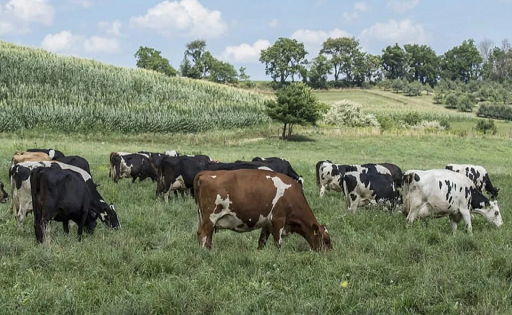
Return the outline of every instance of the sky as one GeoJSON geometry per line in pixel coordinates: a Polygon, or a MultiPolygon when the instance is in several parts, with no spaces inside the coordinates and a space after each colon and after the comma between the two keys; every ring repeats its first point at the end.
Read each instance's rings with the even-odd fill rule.
{"type": "Polygon", "coordinates": [[[230,63],[237,69],[245,67],[252,80],[271,80],[265,73],[265,65],[259,62],[260,51],[270,46],[280,37],[292,38],[304,43],[308,52],[307,59],[311,60],[317,56],[323,42],[330,37],[353,36],[359,40],[363,50],[378,55],[388,45],[413,43],[430,45],[439,55],[469,39],[474,39],[477,44],[484,39],[489,39],[499,46],[505,37],[512,41],[512,0],[371,0],[365,1],[335,0],[176,0],[156,1],[148,0],[0,0],[0,40],[22,45],[41,48],[59,54],[90,58],[114,65],[133,68],[136,62],[134,54],[140,46],[148,46],[160,51],[177,70],[182,60],[186,44],[197,39],[204,39],[210,52],[217,58],[230,63]]]}

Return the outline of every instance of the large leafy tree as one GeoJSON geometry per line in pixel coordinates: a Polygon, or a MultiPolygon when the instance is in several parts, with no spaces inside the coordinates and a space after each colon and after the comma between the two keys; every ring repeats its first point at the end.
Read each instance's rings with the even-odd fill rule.
{"type": "Polygon", "coordinates": [[[404,48],[407,55],[407,64],[408,76],[409,81],[418,81],[424,84],[428,83],[432,86],[436,85],[439,74],[439,58],[431,47],[426,45],[406,44],[404,48]]]}
{"type": "Polygon", "coordinates": [[[462,44],[453,48],[445,53],[442,57],[441,62],[441,67],[443,74],[443,78],[453,80],[459,80],[465,83],[479,78],[481,74],[482,63],[483,59],[478,49],[475,45],[473,39],[468,40],[464,40],[462,44]]]}
{"type": "Polygon", "coordinates": [[[180,69],[182,76],[192,78],[199,79],[203,77],[205,73],[205,67],[207,67],[208,60],[211,55],[209,52],[204,56],[206,52],[206,42],[203,40],[194,40],[186,45],[186,49],[184,53],[184,59],[180,65],[180,69]]]}
{"type": "Polygon", "coordinates": [[[393,46],[388,46],[383,50],[382,59],[382,64],[384,71],[386,79],[400,79],[405,78],[407,70],[407,56],[404,50],[397,44],[393,46]]]}
{"type": "Polygon", "coordinates": [[[161,52],[149,47],[140,46],[136,53],[134,55],[137,61],[135,65],[139,68],[153,70],[162,73],[168,76],[177,76],[177,71],[170,65],[169,60],[161,56],[161,52]]]}
{"type": "Polygon", "coordinates": [[[352,82],[353,78],[354,66],[355,64],[361,56],[361,52],[358,39],[345,37],[339,38],[330,38],[325,41],[321,50],[320,53],[330,57],[330,61],[334,70],[333,74],[335,81],[338,81],[341,74],[344,74],[347,81],[352,82]]]}
{"type": "Polygon", "coordinates": [[[238,74],[234,66],[226,62],[220,61],[215,59],[209,69],[209,80],[214,82],[221,83],[234,83],[238,82],[238,74]]]}
{"type": "Polygon", "coordinates": [[[261,51],[260,62],[264,63],[266,74],[271,76],[274,82],[277,82],[277,78],[282,85],[290,76],[293,83],[295,80],[295,76],[299,75],[307,62],[305,57],[308,53],[305,49],[303,44],[294,39],[284,38],[279,38],[273,45],[266,49],[261,51]]]}
{"type": "Polygon", "coordinates": [[[313,59],[309,73],[309,82],[310,86],[316,89],[327,89],[328,74],[331,74],[332,68],[331,64],[327,58],[327,57],[323,55],[319,55],[317,58],[313,59]]]}
{"type": "Polygon", "coordinates": [[[487,62],[484,65],[483,70],[484,78],[495,81],[502,82],[512,79],[512,49],[510,43],[505,39],[502,43],[502,47],[494,47],[489,54],[487,62]]]}
{"type": "Polygon", "coordinates": [[[303,83],[292,83],[277,91],[276,92],[276,100],[270,100],[265,102],[266,108],[266,112],[271,119],[283,123],[282,139],[286,139],[290,137],[295,125],[300,125],[315,124],[317,120],[321,118],[322,113],[326,111],[326,106],[318,101],[310,88],[303,83]]]}

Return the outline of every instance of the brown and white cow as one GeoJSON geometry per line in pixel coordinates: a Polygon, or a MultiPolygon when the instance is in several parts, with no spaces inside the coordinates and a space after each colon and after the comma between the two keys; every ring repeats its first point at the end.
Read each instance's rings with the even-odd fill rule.
{"type": "Polygon", "coordinates": [[[37,162],[42,161],[50,161],[51,159],[48,154],[47,154],[43,152],[20,152],[16,151],[12,158],[12,165],[15,165],[19,163],[31,161],[37,162]]]}
{"type": "Polygon", "coordinates": [[[330,237],[325,226],[318,223],[304,195],[300,184],[284,174],[270,171],[253,169],[242,169],[229,171],[203,171],[197,174],[194,180],[194,190],[195,200],[198,206],[198,229],[197,234],[200,245],[211,248],[213,231],[219,229],[228,229],[238,232],[247,232],[256,229],[261,229],[258,248],[262,249],[271,233],[274,237],[275,245],[280,248],[283,234],[297,233],[305,238],[313,250],[332,249],[330,237]]]}

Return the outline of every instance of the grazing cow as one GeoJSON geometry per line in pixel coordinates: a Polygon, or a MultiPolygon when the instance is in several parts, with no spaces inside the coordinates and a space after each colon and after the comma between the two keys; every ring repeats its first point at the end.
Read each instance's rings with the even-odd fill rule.
{"type": "Polygon", "coordinates": [[[298,175],[294,170],[291,165],[288,161],[282,158],[276,157],[260,158],[262,157],[256,157],[251,161],[256,162],[261,162],[266,164],[274,171],[285,174],[295,180],[303,187],[304,183],[302,176],[298,175]]]}
{"type": "Polygon", "coordinates": [[[342,183],[347,211],[355,211],[360,206],[364,206],[369,204],[373,204],[386,202],[390,203],[391,209],[401,202],[400,195],[398,191],[391,175],[387,174],[373,173],[369,173],[357,171],[351,171],[345,173],[342,177],[342,183]]]}
{"type": "Polygon", "coordinates": [[[67,169],[73,171],[81,176],[88,188],[91,196],[91,202],[90,206],[91,210],[95,212],[108,227],[115,228],[119,227],[119,223],[114,205],[108,205],[98,191],[96,185],[89,174],[82,169],[74,166],[54,161],[44,161],[40,162],[26,162],[17,164],[10,169],[11,187],[11,192],[12,196],[11,203],[11,213],[15,210],[17,225],[21,226],[27,214],[33,209],[31,193],[30,178],[30,174],[33,169],[38,168],[67,169]]]}
{"type": "Polygon", "coordinates": [[[208,156],[200,155],[196,156],[188,156],[170,157],[163,160],[158,171],[159,175],[159,182],[157,186],[156,196],[164,192],[164,198],[167,203],[170,191],[179,191],[184,196],[184,190],[189,190],[193,196],[193,179],[201,170],[209,170],[213,171],[220,170],[258,169],[273,171],[264,163],[252,162],[228,163],[212,162],[208,156]]]}
{"type": "Polygon", "coordinates": [[[119,179],[126,178],[132,178],[132,183],[134,183],[137,178],[139,178],[139,182],[144,180],[149,177],[154,182],[157,178],[157,171],[150,161],[148,154],[140,153],[130,153],[112,152],[110,156],[110,175],[114,182],[118,183],[119,179]]]}
{"type": "Polygon", "coordinates": [[[86,159],[79,156],[66,156],[64,157],[60,157],[56,159],[55,160],[66,164],[75,166],[82,169],[88,173],[90,176],[91,174],[90,169],[90,165],[86,159]]]}
{"type": "Polygon", "coordinates": [[[36,161],[34,162],[43,161],[49,161],[52,159],[46,153],[42,152],[16,152],[13,156],[11,165],[15,165],[19,163],[30,161],[36,161]]]}
{"type": "Polygon", "coordinates": [[[0,181],[0,192],[1,196],[0,203],[6,203],[8,199],[8,195],[9,196],[5,190],[4,189],[4,185],[2,181],[0,181]]]}
{"type": "Polygon", "coordinates": [[[491,182],[489,178],[488,173],[484,167],[477,165],[453,164],[448,164],[445,168],[452,171],[463,174],[471,180],[473,181],[477,189],[481,191],[486,191],[490,194],[492,198],[496,198],[500,189],[494,187],[491,182]]]}
{"type": "Polygon", "coordinates": [[[306,239],[313,250],[332,249],[330,237],[325,226],[318,223],[298,183],[286,175],[272,171],[244,169],[231,171],[202,171],[194,179],[195,200],[198,206],[198,228],[197,233],[199,244],[211,249],[213,231],[219,229],[228,229],[238,232],[245,232],[262,228],[258,244],[259,250],[264,247],[270,234],[273,235],[276,246],[280,247],[283,235],[291,233],[298,233],[306,239]]]}
{"type": "Polygon", "coordinates": [[[320,189],[320,198],[324,195],[326,190],[332,190],[340,192],[343,191],[341,180],[342,176],[347,172],[355,171],[364,173],[375,174],[388,174],[392,176],[396,187],[401,187],[402,175],[401,169],[394,164],[388,163],[375,164],[371,163],[360,165],[351,165],[335,164],[328,160],[326,161],[319,161],[316,165],[316,182],[320,189]]]}
{"type": "Polygon", "coordinates": [[[165,201],[168,202],[169,195],[171,191],[175,192],[180,191],[181,195],[184,196],[184,191],[193,189],[193,180],[196,175],[205,168],[205,164],[210,163],[203,157],[197,157],[180,156],[176,157],[169,157],[162,160],[158,170],[158,179],[156,193],[157,198],[162,193],[165,201]]]}
{"type": "Polygon", "coordinates": [[[78,240],[81,241],[83,227],[85,227],[87,232],[92,234],[96,226],[96,213],[90,210],[91,198],[89,191],[85,183],[79,174],[73,171],[63,169],[41,168],[32,169],[30,176],[32,201],[34,209],[34,224],[36,239],[43,244],[46,227],[49,221],[52,220],[63,222],[64,233],[69,234],[69,219],[78,224],[78,240]]]}
{"type": "Polygon", "coordinates": [[[53,160],[57,160],[60,158],[64,157],[65,155],[60,151],[52,149],[48,148],[50,149],[29,149],[25,151],[30,152],[43,152],[47,154],[53,160]]]}
{"type": "Polygon", "coordinates": [[[464,175],[444,169],[445,170],[431,170],[425,171],[411,170],[406,172],[404,176],[404,201],[402,211],[407,217],[408,223],[412,224],[416,218],[436,217],[449,216],[453,233],[457,231],[457,224],[463,219],[467,227],[468,233],[472,233],[471,216],[472,212],[481,214],[490,222],[494,224],[498,227],[503,223],[497,201],[490,201],[476,188],[474,183],[464,175]]]}
{"type": "Polygon", "coordinates": [[[168,151],[164,151],[164,155],[173,157],[180,156],[180,153],[175,150],[170,150],[168,151]]]}

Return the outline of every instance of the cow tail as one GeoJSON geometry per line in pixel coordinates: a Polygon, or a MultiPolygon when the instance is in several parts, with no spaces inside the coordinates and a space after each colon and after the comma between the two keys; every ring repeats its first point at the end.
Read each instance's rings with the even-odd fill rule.
{"type": "Polygon", "coordinates": [[[319,169],[323,162],[324,161],[319,161],[316,165],[316,182],[317,186],[320,186],[320,180],[319,169]]]}

